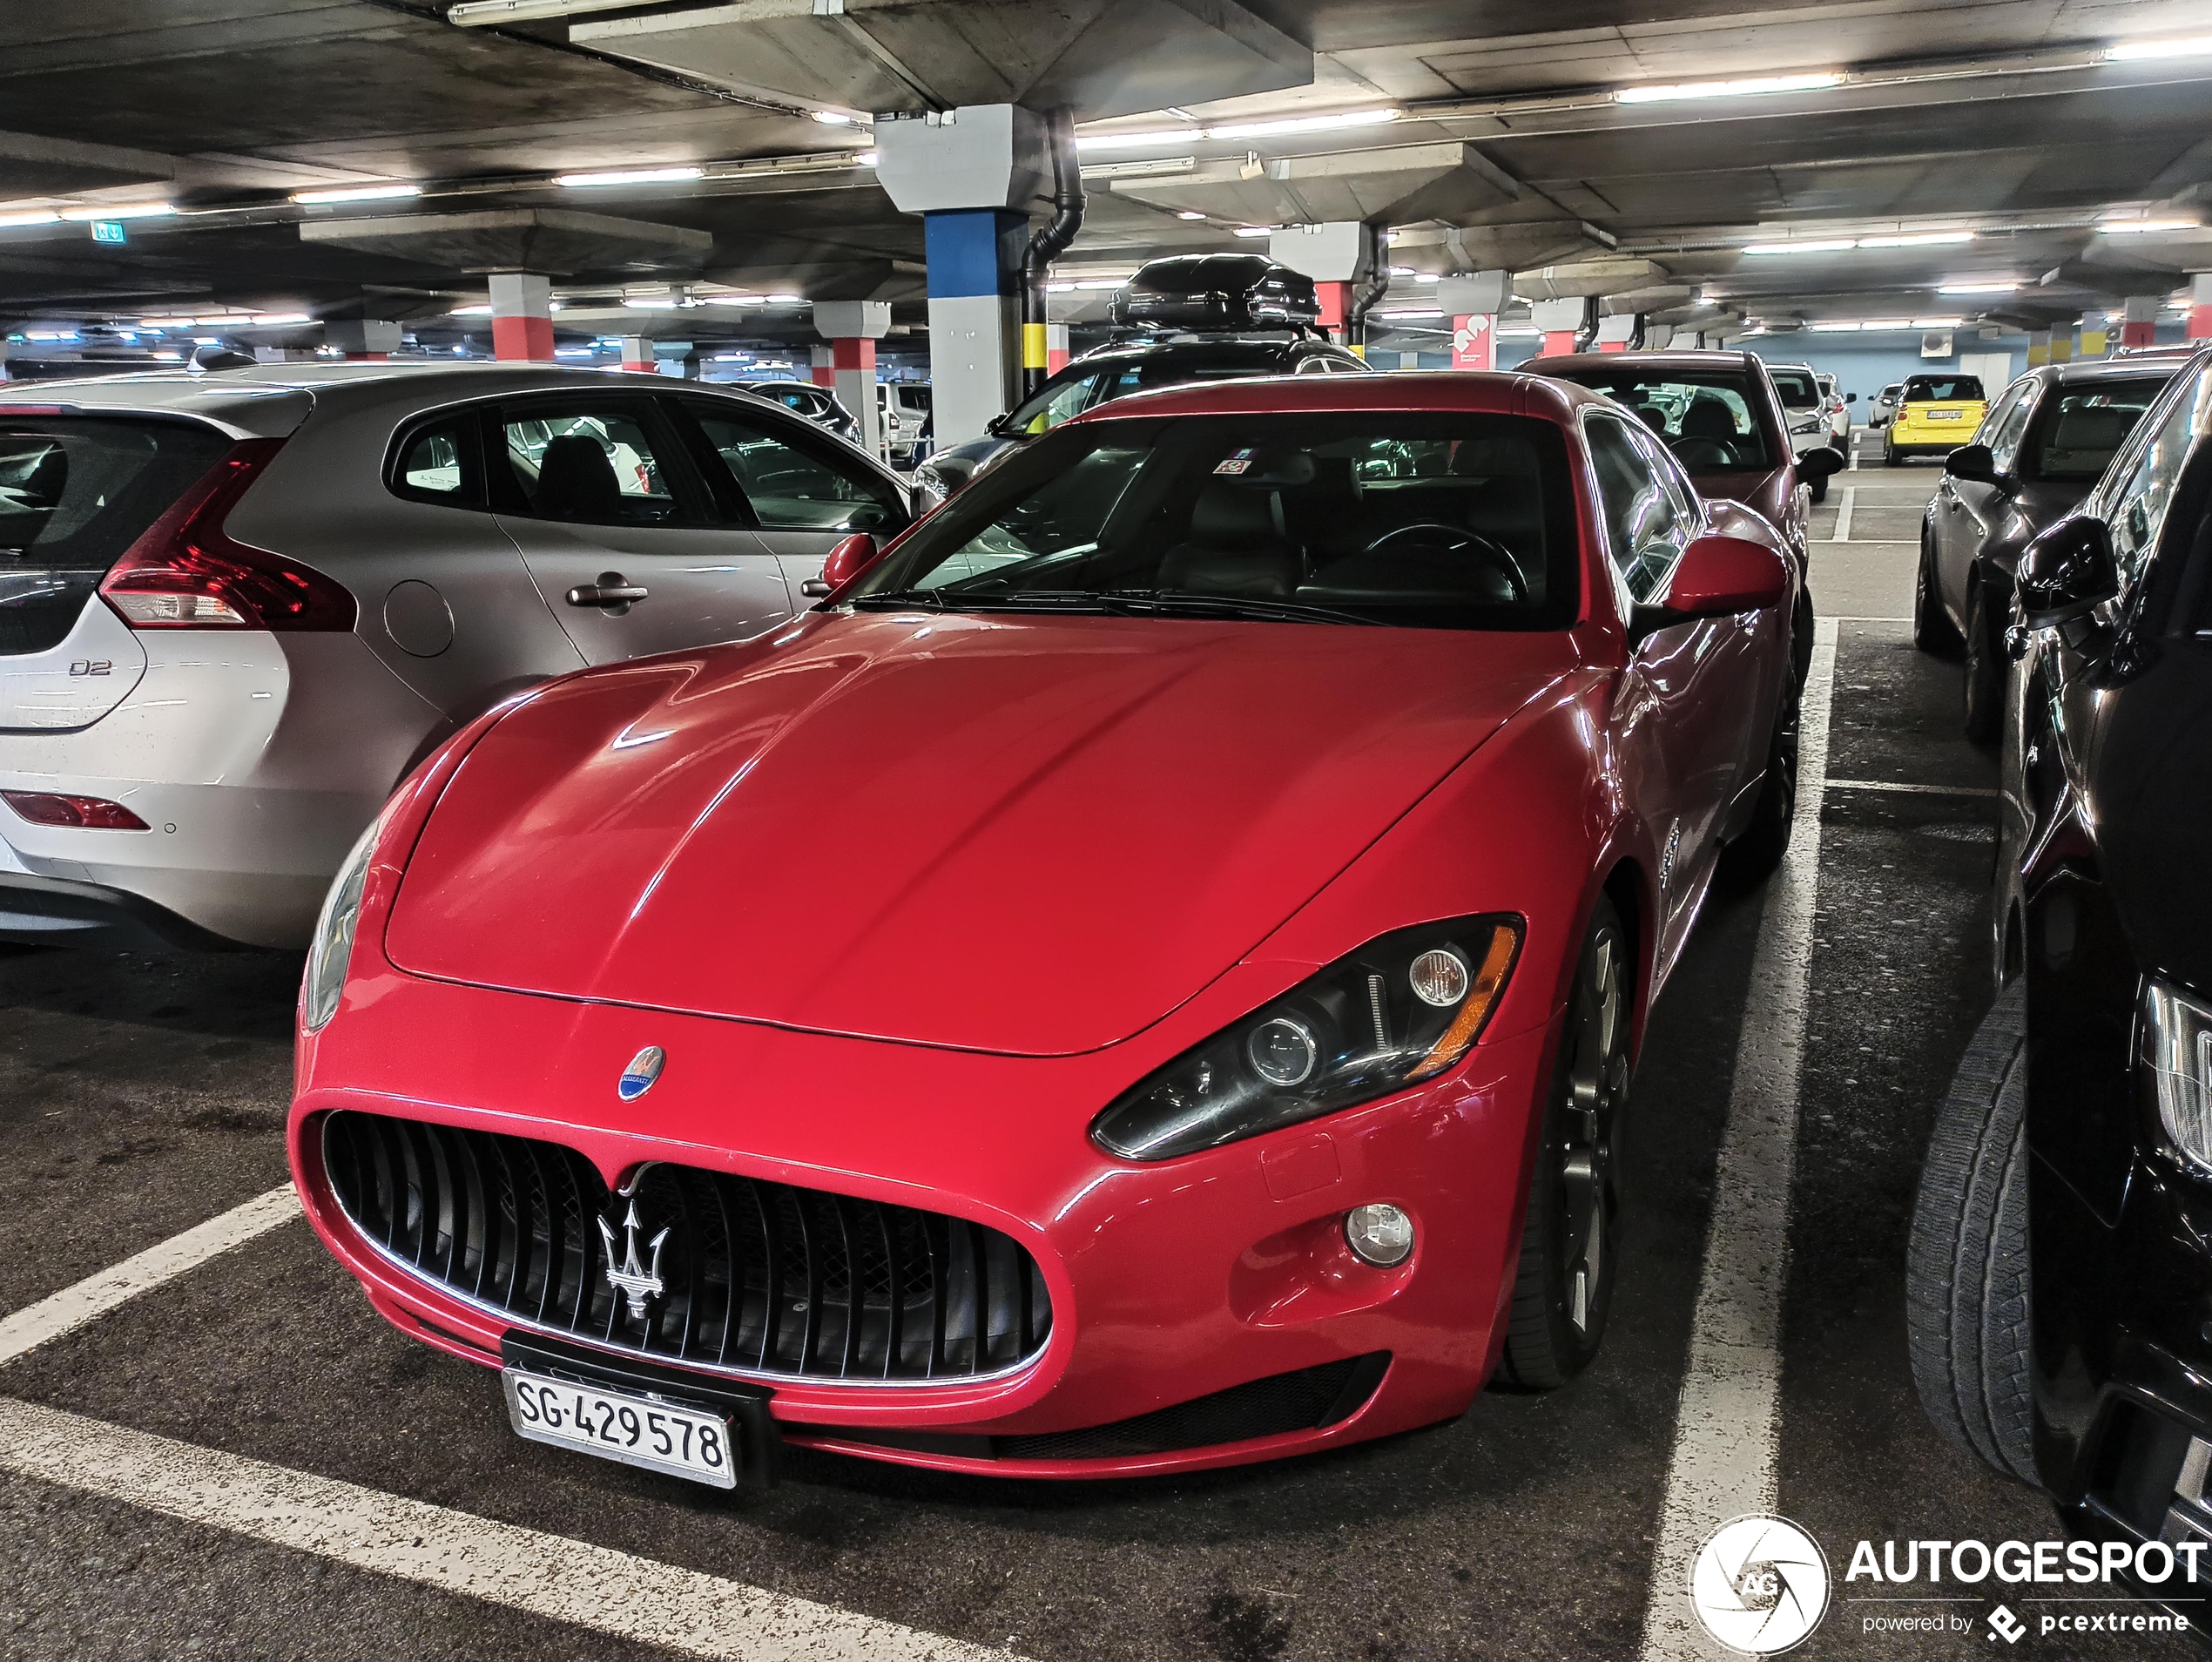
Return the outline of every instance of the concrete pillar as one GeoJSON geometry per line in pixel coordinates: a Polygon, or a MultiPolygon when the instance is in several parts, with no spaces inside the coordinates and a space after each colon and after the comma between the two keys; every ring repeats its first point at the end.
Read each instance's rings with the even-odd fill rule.
{"type": "Polygon", "coordinates": [[[639,334],[621,336],[620,355],[620,368],[626,372],[652,374],[659,373],[653,341],[639,334]]]}
{"type": "Polygon", "coordinates": [[[2164,298],[2158,295],[2128,296],[2125,301],[2121,345],[2126,348],[2144,348],[2155,344],[2156,320],[2164,298]]]}
{"type": "Polygon", "coordinates": [[[853,414],[860,427],[860,443],[873,453],[880,447],[880,431],[876,382],[876,341],[889,330],[890,304],[883,301],[816,301],[813,307],[814,328],[828,341],[827,348],[815,348],[818,366],[826,349],[829,359],[829,379],[823,382],[821,368],[817,368],[815,380],[833,388],[840,402],[853,414]]]}
{"type": "Polygon", "coordinates": [[[1643,350],[1665,350],[1672,345],[1675,330],[1674,325],[1647,322],[1644,332],[1643,350]]]}
{"type": "Polygon", "coordinates": [[[2188,315],[2187,338],[2191,341],[2212,339],[2212,273],[2192,274],[2190,280],[2189,308],[2188,315]]]}
{"type": "Polygon", "coordinates": [[[923,216],[927,260],[934,429],[940,448],[981,436],[990,419],[1009,409],[1021,384],[1020,271],[1028,240],[1028,213],[1050,180],[1049,138],[1042,118],[1011,105],[992,104],[879,120],[876,124],[877,179],[900,211],[923,216]]]}
{"type": "Polygon", "coordinates": [[[1047,328],[1047,375],[1055,375],[1066,367],[1071,355],[1068,325],[1062,323],[1048,323],[1047,328]]]}
{"type": "Polygon", "coordinates": [[[2071,327],[2054,328],[2050,333],[2049,361],[2054,364],[2069,361],[2074,356],[2074,339],[2071,327]]]}
{"type": "Polygon", "coordinates": [[[1575,352],[1577,334],[1582,328],[1589,306],[1585,297],[1575,296],[1559,299],[1534,301],[1531,304],[1532,321],[1542,334],[1541,355],[1549,356],[1575,352]]]}
{"type": "Polygon", "coordinates": [[[1601,353],[1611,354],[1626,352],[1635,337],[1639,320],[1635,314],[1621,314],[1601,316],[1597,323],[1595,349],[1601,353]]]}
{"type": "Polygon", "coordinates": [[[489,279],[492,308],[494,356],[503,361],[551,361],[554,357],[554,336],[550,314],[550,279],[543,274],[523,272],[494,272],[489,279]]]}
{"type": "Polygon", "coordinates": [[[2084,314],[2080,322],[2080,355],[2084,358],[2102,357],[2107,355],[2110,337],[2107,315],[2102,313],[2084,314]]]}
{"type": "Polygon", "coordinates": [[[813,384],[827,388],[835,386],[834,355],[829,344],[815,344],[809,348],[810,379],[813,384]]]}
{"type": "Polygon", "coordinates": [[[2027,366],[2031,368],[2045,365],[2051,361],[2052,331],[2046,329],[2029,332],[2027,353],[2027,366]]]}
{"type": "Polygon", "coordinates": [[[1357,353],[1362,349],[1357,339],[1353,313],[1358,295],[1373,274],[1381,253],[1376,228],[1360,221],[1341,221],[1307,226],[1294,226],[1275,232],[1270,238],[1270,255],[1278,262],[1313,279],[1320,306],[1319,323],[1357,353]]]}
{"type": "Polygon", "coordinates": [[[1496,317],[1510,297],[1510,273],[1501,269],[1444,276],[1436,286],[1439,307],[1453,321],[1453,368],[1486,371],[1496,368],[1496,317]]]}
{"type": "Polygon", "coordinates": [[[396,321],[369,320],[338,320],[325,323],[325,343],[341,351],[347,361],[383,361],[401,345],[401,328],[396,321]]]}

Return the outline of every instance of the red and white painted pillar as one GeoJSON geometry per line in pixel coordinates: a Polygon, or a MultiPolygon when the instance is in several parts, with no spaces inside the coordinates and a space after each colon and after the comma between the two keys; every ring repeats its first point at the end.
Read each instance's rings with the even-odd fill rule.
{"type": "Polygon", "coordinates": [[[1598,320],[1595,343],[1597,352],[1608,354],[1625,353],[1629,350],[1635,334],[1638,319],[1632,314],[1613,314],[1601,316],[1598,320]]]}
{"type": "Polygon", "coordinates": [[[398,322],[375,320],[338,320],[325,323],[325,343],[341,351],[347,361],[383,361],[401,345],[401,330],[398,322]]]}
{"type": "Polygon", "coordinates": [[[2123,348],[2145,348],[2155,344],[2157,315],[2164,301],[2162,295],[2128,296],[2125,301],[2120,343],[2123,348]]]}
{"type": "Polygon", "coordinates": [[[1455,369],[1486,371],[1497,368],[1497,315],[1510,297],[1510,274],[1503,270],[1447,274],[1436,285],[1439,307],[1453,321],[1452,367],[1455,369]]]}
{"type": "Polygon", "coordinates": [[[840,402],[855,417],[860,427],[859,443],[873,453],[880,446],[880,426],[876,378],[876,341],[887,332],[890,323],[889,302],[870,301],[816,301],[813,307],[814,327],[828,343],[813,348],[815,382],[832,388],[840,402]]]}
{"type": "Polygon", "coordinates": [[[1055,375],[1066,366],[1070,357],[1069,326],[1063,323],[1047,323],[1047,375],[1055,375]]]}
{"type": "Polygon", "coordinates": [[[833,388],[836,383],[834,351],[831,344],[816,344],[810,348],[810,380],[813,384],[827,388],[833,388]]]}
{"type": "Polygon", "coordinates": [[[652,374],[658,373],[658,362],[652,339],[640,335],[621,336],[620,367],[625,372],[652,374]]]}
{"type": "Polygon", "coordinates": [[[1541,355],[1548,356],[1572,354],[1575,349],[1576,338],[1585,321],[1588,307],[1584,296],[1533,301],[1531,305],[1532,321],[1542,335],[1541,355]]]}
{"type": "Polygon", "coordinates": [[[2212,273],[2200,273],[2190,276],[2188,339],[2193,341],[2212,339],[2212,273]]]}
{"type": "Polygon", "coordinates": [[[550,318],[550,279],[543,274],[523,272],[491,273],[489,279],[495,357],[502,361],[551,361],[554,358],[554,335],[550,318]]]}
{"type": "Polygon", "coordinates": [[[1318,321],[1353,352],[1364,356],[1364,342],[1354,339],[1352,311],[1356,295],[1384,257],[1377,228],[1359,220],[1286,226],[1270,236],[1268,251],[1275,260],[1314,280],[1319,308],[1318,321]]]}

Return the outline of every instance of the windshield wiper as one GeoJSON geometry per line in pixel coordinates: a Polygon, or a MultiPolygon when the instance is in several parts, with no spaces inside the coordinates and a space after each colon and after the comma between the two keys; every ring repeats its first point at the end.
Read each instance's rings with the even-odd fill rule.
{"type": "Polygon", "coordinates": [[[989,593],[948,588],[928,590],[904,590],[857,597],[846,604],[860,608],[894,610],[919,605],[939,611],[1059,611],[1102,612],[1109,609],[1104,598],[1095,591],[1078,590],[1008,591],[989,593]]]}
{"type": "Polygon", "coordinates": [[[1103,591],[1096,598],[1110,610],[1124,614],[1238,618],[1260,620],[1367,625],[1375,620],[1358,614],[1310,604],[1254,597],[1241,597],[1169,590],[1115,590],[1103,591]]]}

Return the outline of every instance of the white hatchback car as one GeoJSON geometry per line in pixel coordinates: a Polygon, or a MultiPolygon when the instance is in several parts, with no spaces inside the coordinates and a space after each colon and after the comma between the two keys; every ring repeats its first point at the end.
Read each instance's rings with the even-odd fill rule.
{"type": "Polygon", "coordinates": [[[831,548],[855,532],[895,534],[914,517],[910,491],[873,456],[772,403],[691,383],[532,366],[327,365],[132,375],[0,389],[0,941],[303,946],[331,875],[397,781],[442,739],[515,691],[575,668],[765,633],[795,615],[831,548]]]}

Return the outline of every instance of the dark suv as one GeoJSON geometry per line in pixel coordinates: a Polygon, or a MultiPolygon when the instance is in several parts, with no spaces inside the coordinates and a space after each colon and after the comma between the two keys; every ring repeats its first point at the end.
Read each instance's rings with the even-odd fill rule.
{"type": "MultiPolygon", "coordinates": [[[[1994,949],[2001,993],[1960,1064],[1931,1139],[1911,1234],[1907,1312],[1917,1387],[1939,1430],[2002,1473],[2047,1490],[2074,1536],[2114,1543],[2212,1543],[2212,353],[2190,359],[2141,418],[2080,509],[2037,537],[2020,563],[2006,718],[1994,949]]],[[[2154,1548],[2138,1557],[2137,1590],[2204,1624],[2203,1591],[2154,1548]]]]}
{"type": "Polygon", "coordinates": [[[2157,398],[2182,361],[2122,358],[2076,361],[2033,368],[2006,388],[1985,420],[1979,440],[1948,453],[1946,475],[1924,514],[1913,611],[1915,644],[1925,652],[1965,659],[1965,731],[1976,742],[1992,741],[1998,734],[2004,675],[2000,636],[2010,611],[2013,572],[2030,539],[2072,510],[2101,476],[2142,413],[2157,398]]]}

